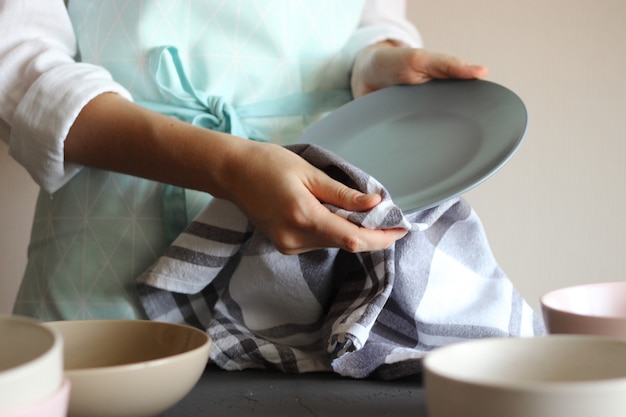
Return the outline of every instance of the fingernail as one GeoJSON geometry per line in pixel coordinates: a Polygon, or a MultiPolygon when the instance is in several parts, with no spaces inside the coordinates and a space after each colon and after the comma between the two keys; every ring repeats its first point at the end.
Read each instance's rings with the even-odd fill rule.
{"type": "Polygon", "coordinates": [[[356,201],[358,203],[365,203],[370,201],[371,199],[376,197],[377,195],[373,193],[370,193],[366,194],[359,194],[361,195],[357,196],[356,201]]]}
{"type": "Polygon", "coordinates": [[[359,203],[361,203],[365,201],[369,198],[367,194],[360,194],[356,197],[355,201],[359,203]]]}

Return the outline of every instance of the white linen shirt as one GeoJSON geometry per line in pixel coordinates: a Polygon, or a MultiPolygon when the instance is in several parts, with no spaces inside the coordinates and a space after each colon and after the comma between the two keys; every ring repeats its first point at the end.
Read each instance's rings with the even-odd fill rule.
{"type": "MultiPolygon", "coordinates": [[[[64,2],[60,0],[0,0],[0,136],[8,143],[10,155],[25,167],[44,191],[53,193],[65,184],[80,170],[82,166],[64,161],[64,139],[82,108],[93,98],[103,93],[114,92],[132,101],[132,95],[102,67],[86,63],[76,62],[74,58],[77,53],[75,34],[64,2]]],[[[367,0],[358,28],[347,45],[348,55],[352,58],[364,47],[383,40],[392,39],[414,47],[422,47],[420,35],[411,23],[404,16],[405,0],[367,0]]]]}

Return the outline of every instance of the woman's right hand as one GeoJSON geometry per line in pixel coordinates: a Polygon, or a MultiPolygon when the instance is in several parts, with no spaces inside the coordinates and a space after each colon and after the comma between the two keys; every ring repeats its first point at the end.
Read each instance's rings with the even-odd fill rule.
{"type": "Polygon", "coordinates": [[[321,201],[351,211],[366,211],[376,206],[382,200],[378,194],[365,194],[342,184],[310,164],[298,155],[278,145],[249,141],[238,142],[241,149],[226,162],[224,173],[224,197],[234,202],[258,228],[266,234],[280,252],[287,254],[295,254],[321,248],[336,247],[352,252],[358,252],[384,249],[406,234],[405,229],[373,230],[360,227],[328,210],[321,201]]]}

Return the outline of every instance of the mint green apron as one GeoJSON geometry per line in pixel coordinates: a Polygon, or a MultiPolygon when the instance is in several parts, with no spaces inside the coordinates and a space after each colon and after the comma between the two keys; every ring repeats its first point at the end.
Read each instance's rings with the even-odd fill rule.
{"type": "MultiPolygon", "coordinates": [[[[281,144],[294,143],[307,126],[349,99],[349,62],[341,62],[341,49],[357,26],[363,1],[239,1],[147,0],[140,2],[118,2],[111,0],[71,0],[68,9],[75,27],[82,61],[105,66],[116,80],[129,90],[138,103],[159,112],[203,127],[257,140],[270,140],[281,144]]],[[[145,317],[135,292],[134,280],[158,257],[171,241],[210,200],[209,195],[120,174],[86,168],[52,196],[42,193],[38,199],[29,250],[29,260],[14,311],[43,320],[145,317]]]]}

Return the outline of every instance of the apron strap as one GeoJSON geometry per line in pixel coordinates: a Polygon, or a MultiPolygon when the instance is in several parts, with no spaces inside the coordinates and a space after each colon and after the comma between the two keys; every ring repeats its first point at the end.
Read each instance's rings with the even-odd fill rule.
{"type": "MultiPolygon", "coordinates": [[[[201,90],[197,90],[190,81],[177,48],[173,46],[162,46],[151,50],[148,55],[148,67],[159,90],[164,98],[164,102],[146,101],[137,101],[138,104],[157,112],[189,123],[193,125],[258,141],[268,141],[243,123],[242,119],[313,115],[332,110],[352,100],[350,92],[346,90],[336,90],[295,93],[274,99],[234,107],[220,96],[208,94],[201,90]]],[[[163,191],[162,200],[164,231],[169,244],[182,232],[189,223],[187,213],[185,192],[183,188],[165,184],[163,191]]]]}

